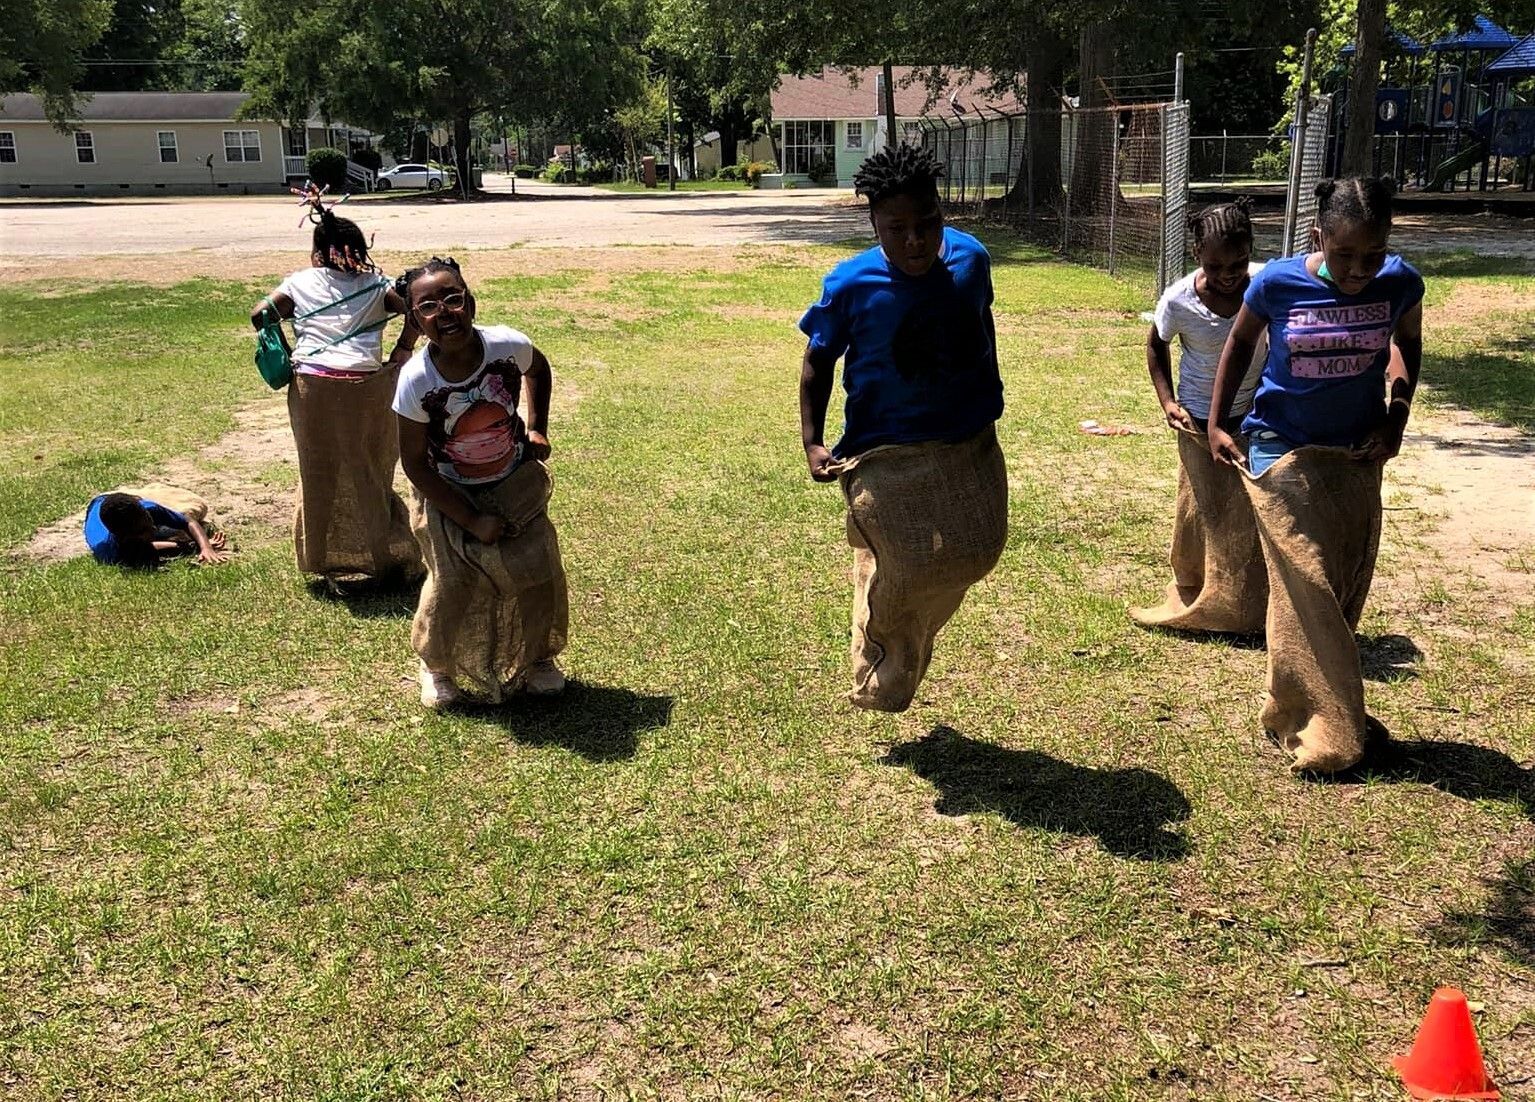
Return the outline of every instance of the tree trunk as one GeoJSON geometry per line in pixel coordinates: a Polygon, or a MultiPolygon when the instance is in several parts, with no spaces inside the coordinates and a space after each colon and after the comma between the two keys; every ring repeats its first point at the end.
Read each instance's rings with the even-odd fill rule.
{"type": "Polygon", "coordinates": [[[723,112],[717,121],[720,138],[720,161],[721,167],[732,166],[738,163],[738,135],[733,114],[727,110],[723,112]]]}
{"type": "Polygon", "coordinates": [[[1070,199],[1073,214],[1095,214],[1108,211],[1117,185],[1113,162],[1117,117],[1106,109],[1111,104],[1101,82],[1113,74],[1116,36],[1113,24],[1101,23],[1084,27],[1079,43],[1080,105],[1082,112],[1077,118],[1076,144],[1070,199]]]}
{"type": "Polygon", "coordinates": [[[1031,205],[1037,210],[1057,209],[1062,197],[1060,142],[1061,136],[1061,110],[1058,92],[1063,82],[1066,53],[1065,41],[1053,34],[1041,33],[1030,41],[1025,56],[1027,68],[1025,106],[1025,141],[1013,186],[1005,200],[1008,209],[1029,210],[1031,205]]]}
{"type": "Polygon", "coordinates": [[[460,193],[466,199],[470,197],[473,189],[472,167],[470,146],[471,138],[471,114],[468,106],[459,108],[454,120],[454,143],[455,163],[458,175],[460,193]]]}
{"type": "Polygon", "coordinates": [[[1372,153],[1375,119],[1375,101],[1379,83],[1385,34],[1386,0],[1358,0],[1355,49],[1348,91],[1348,106],[1341,161],[1341,173],[1346,176],[1365,175],[1372,173],[1372,153]]]}

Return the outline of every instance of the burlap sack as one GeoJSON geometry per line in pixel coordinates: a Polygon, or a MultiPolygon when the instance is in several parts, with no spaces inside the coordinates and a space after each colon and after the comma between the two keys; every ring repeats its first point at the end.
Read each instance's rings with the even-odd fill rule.
{"type": "Polygon", "coordinates": [[[287,389],[288,408],[298,456],[300,485],[294,520],[294,542],[298,568],[305,573],[334,576],[417,577],[421,572],[420,556],[412,536],[407,508],[392,486],[398,458],[398,429],[391,405],[399,368],[385,368],[360,382],[296,374],[287,389]]]}
{"type": "Polygon", "coordinates": [[[1344,448],[1303,447],[1285,455],[1259,477],[1244,477],[1267,564],[1270,590],[1267,615],[1268,695],[1260,717],[1263,725],[1294,758],[1294,771],[1335,772],[1356,764],[1364,754],[1368,731],[1360,655],[1354,634],[1372,582],[1381,529],[1381,464],[1355,461],[1344,448]]]}
{"type": "Polygon", "coordinates": [[[854,591],[852,637],[853,689],[849,698],[858,707],[895,712],[908,708],[928,667],[936,635],[960,605],[968,588],[992,571],[1005,546],[1007,534],[1007,484],[1005,462],[993,428],[957,445],[937,442],[874,448],[842,465],[840,479],[847,506],[847,538],[854,551],[854,591]]]}
{"type": "Polygon", "coordinates": [[[427,576],[412,626],[411,643],[428,668],[449,677],[498,704],[526,669],[563,651],[568,637],[568,595],[556,531],[545,511],[553,490],[552,476],[542,462],[525,462],[503,481],[485,489],[464,488],[478,510],[499,514],[506,522],[506,532],[496,544],[484,544],[454,522],[417,492],[412,498],[411,523],[427,564],[427,576]]]}
{"type": "Polygon", "coordinates": [[[1177,434],[1180,465],[1171,554],[1173,581],[1167,586],[1161,606],[1129,609],[1130,618],[1143,626],[1202,632],[1252,634],[1264,629],[1268,595],[1267,571],[1242,473],[1213,459],[1206,434],[1179,430],[1177,434]]]}
{"type": "Polygon", "coordinates": [[[180,513],[206,527],[210,522],[210,511],[205,499],[191,491],[165,483],[153,482],[141,486],[123,487],[118,491],[152,501],[164,507],[180,513]]]}

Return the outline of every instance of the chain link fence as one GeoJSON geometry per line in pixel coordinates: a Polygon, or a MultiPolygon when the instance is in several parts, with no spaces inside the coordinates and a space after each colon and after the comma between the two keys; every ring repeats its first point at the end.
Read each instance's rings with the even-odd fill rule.
{"type": "Polygon", "coordinates": [[[1001,115],[930,116],[922,122],[922,142],[947,168],[942,188],[945,205],[953,214],[1009,224],[1023,237],[1070,259],[1105,269],[1154,293],[1183,274],[1189,159],[1187,104],[1137,104],[1082,110],[1063,105],[1060,110],[1001,115]]]}

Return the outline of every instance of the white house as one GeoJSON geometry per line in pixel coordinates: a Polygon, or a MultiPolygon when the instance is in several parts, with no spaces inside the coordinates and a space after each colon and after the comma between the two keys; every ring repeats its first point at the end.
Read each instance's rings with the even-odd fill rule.
{"type": "MultiPolygon", "coordinates": [[[[866,67],[848,73],[832,67],[806,77],[782,76],[771,95],[772,121],[781,158],[781,176],[763,178],[763,187],[781,186],[786,182],[805,184],[816,173],[824,183],[847,187],[865,158],[886,143],[882,68],[866,67]]],[[[987,97],[979,93],[990,79],[983,73],[967,79],[961,70],[944,70],[948,86],[931,103],[924,83],[903,85],[913,72],[912,66],[894,66],[896,123],[901,140],[919,144],[923,118],[1015,114],[1025,108],[1012,94],[987,97]]]]}
{"type": "MultiPolygon", "coordinates": [[[[354,141],[369,141],[373,135],[310,118],[304,130],[291,130],[274,122],[236,118],[248,95],[236,92],[139,92],[88,94],[70,130],[60,133],[45,117],[39,98],[25,93],[0,97],[0,196],[201,193],[277,193],[304,177],[307,150],[327,144],[347,151],[354,141]]],[[[371,174],[357,165],[359,183],[371,184],[371,174]]]]}

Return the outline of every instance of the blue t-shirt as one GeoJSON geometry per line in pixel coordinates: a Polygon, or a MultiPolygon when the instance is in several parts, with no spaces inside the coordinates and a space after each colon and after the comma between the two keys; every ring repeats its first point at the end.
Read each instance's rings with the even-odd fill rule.
{"type": "Polygon", "coordinates": [[[1349,295],[1307,271],[1304,255],[1270,262],[1251,280],[1243,304],[1268,324],[1269,350],[1252,408],[1242,425],[1244,433],[1268,430],[1294,445],[1353,446],[1386,419],[1385,381],[1391,334],[1400,317],[1423,299],[1424,285],[1420,274],[1397,254],[1390,254],[1378,275],[1359,294],[1349,295]]]}
{"type": "MultiPolygon", "coordinates": [[[[98,562],[115,566],[121,562],[121,551],[115,538],[109,531],[100,516],[101,505],[106,495],[101,495],[91,501],[87,511],[84,527],[84,539],[91,553],[98,562]]],[[[150,500],[141,498],[140,502],[147,510],[157,529],[155,539],[169,538],[172,531],[184,533],[188,531],[188,520],[183,514],[160,505],[150,500]]]]}
{"type": "Polygon", "coordinates": [[[956,441],[975,435],[1002,416],[1003,398],[996,356],[990,257],[981,243],[970,235],[946,226],[939,258],[924,276],[910,277],[888,261],[878,245],[841,263],[824,278],[822,299],[808,309],[799,324],[814,351],[845,358],[842,381],[846,392],[843,436],[831,451],[839,458],[849,458],[876,446],[937,440],[956,441]]]}

